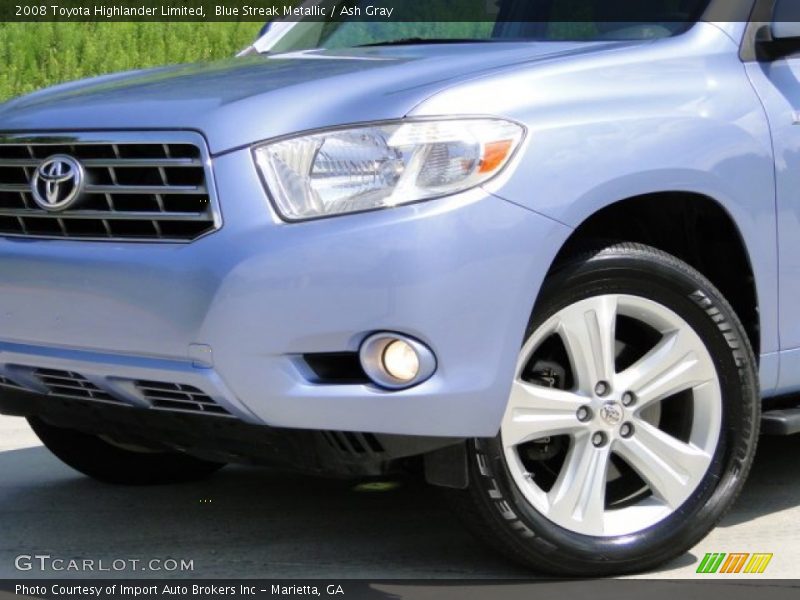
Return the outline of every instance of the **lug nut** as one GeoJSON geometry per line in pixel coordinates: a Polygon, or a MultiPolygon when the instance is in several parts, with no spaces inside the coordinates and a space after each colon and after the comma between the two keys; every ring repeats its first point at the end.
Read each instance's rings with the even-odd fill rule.
{"type": "Polygon", "coordinates": [[[620,433],[621,437],[625,438],[629,438],[633,435],[634,431],[634,426],[630,423],[623,423],[620,429],[620,433]]]}
{"type": "Polygon", "coordinates": [[[607,395],[610,391],[610,386],[606,381],[601,381],[596,384],[595,389],[595,394],[599,397],[603,397],[607,395]]]}
{"type": "Polygon", "coordinates": [[[622,397],[622,404],[626,407],[633,406],[636,402],[636,396],[631,392],[626,392],[622,397]]]}
{"type": "Polygon", "coordinates": [[[605,445],[606,441],[606,437],[604,433],[600,432],[596,432],[592,437],[592,442],[594,446],[599,448],[605,445]]]}
{"type": "Polygon", "coordinates": [[[591,409],[585,406],[581,406],[577,411],[577,419],[581,422],[586,422],[592,419],[592,413],[591,409]]]}

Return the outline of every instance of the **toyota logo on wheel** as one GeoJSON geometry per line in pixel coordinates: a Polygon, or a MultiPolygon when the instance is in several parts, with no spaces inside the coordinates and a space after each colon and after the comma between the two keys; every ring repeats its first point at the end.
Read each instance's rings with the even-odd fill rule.
{"type": "Polygon", "coordinates": [[[38,206],[48,211],[61,211],[67,209],[75,203],[83,190],[85,178],[83,166],[76,159],[66,155],[54,155],[43,161],[35,171],[31,184],[31,189],[34,200],[38,206]]]}

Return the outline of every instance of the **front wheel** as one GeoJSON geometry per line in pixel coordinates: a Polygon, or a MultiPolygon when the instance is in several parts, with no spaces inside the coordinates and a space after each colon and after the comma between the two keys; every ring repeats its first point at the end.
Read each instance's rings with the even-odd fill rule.
{"type": "Polygon", "coordinates": [[[701,274],[675,258],[643,245],[618,244],[570,261],[548,279],[529,326],[499,436],[470,443],[470,489],[455,494],[456,503],[471,528],[497,548],[535,569],[563,575],[609,575],[649,569],[688,550],[713,528],[736,498],[748,473],[756,447],[759,412],[756,362],[741,323],[725,299],[701,274]]]}

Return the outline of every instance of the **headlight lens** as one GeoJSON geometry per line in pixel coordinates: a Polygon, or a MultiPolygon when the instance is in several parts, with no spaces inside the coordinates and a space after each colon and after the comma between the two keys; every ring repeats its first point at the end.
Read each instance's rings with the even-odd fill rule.
{"type": "Polygon", "coordinates": [[[261,145],[254,148],[255,160],[281,216],[287,220],[304,220],[389,207],[449,195],[478,186],[499,173],[508,162],[523,138],[524,130],[519,124],[499,119],[462,119],[434,121],[413,121],[329,131],[261,145]]]}

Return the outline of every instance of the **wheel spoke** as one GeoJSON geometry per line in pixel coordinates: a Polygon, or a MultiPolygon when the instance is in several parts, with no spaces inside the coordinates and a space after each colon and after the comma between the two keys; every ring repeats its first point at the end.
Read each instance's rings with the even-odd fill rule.
{"type": "Polygon", "coordinates": [[[601,296],[572,305],[559,313],[560,321],[558,330],[570,357],[578,387],[585,392],[590,392],[599,381],[611,381],[614,375],[617,299],[613,296],[601,296]]]}
{"type": "Polygon", "coordinates": [[[614,450],[631,465],[650,487],[652,492],[674,510],[683,503],[704,475],[711,461],[711,457],[702,451],[673,437],[642,420],[636,419],[635,432],[631,438],[618,441],[614,450]]]}
{"type": "Polygon", "coordinates": [[[634,392],[637,398],[637,405],[639,409],[678,393],[698,386],[713,380],[716,376],[711,361],[701,359],[705,349],[697,345],[702,343],[688,332],[677,330],[666,334],[654,348],[633,365],[617,376],[617,384],[620,388],[634,392]]]}
{"type": "Polygon", "coordinates": [[[585,434],[575,438],[558,478],[548,494],[549,506],[549,516],[562,522],[566,521],[578,524],[581,530],[595,534],[602,534],[603,528],[605,505],[605,491],[610,452],[609,444],[597,449],[591,442],[591,435],[585,434]]]}
{"type": "Polygon", "coordinates": [[[518,381],[513,386],[506,418],[503,427],[503,441],[506,446],[514,446],[536,439],[567,433],[578,429],[581,425],[576,416],[578,409],[585,403],[584,399],[574,393],[518,381]]]}

